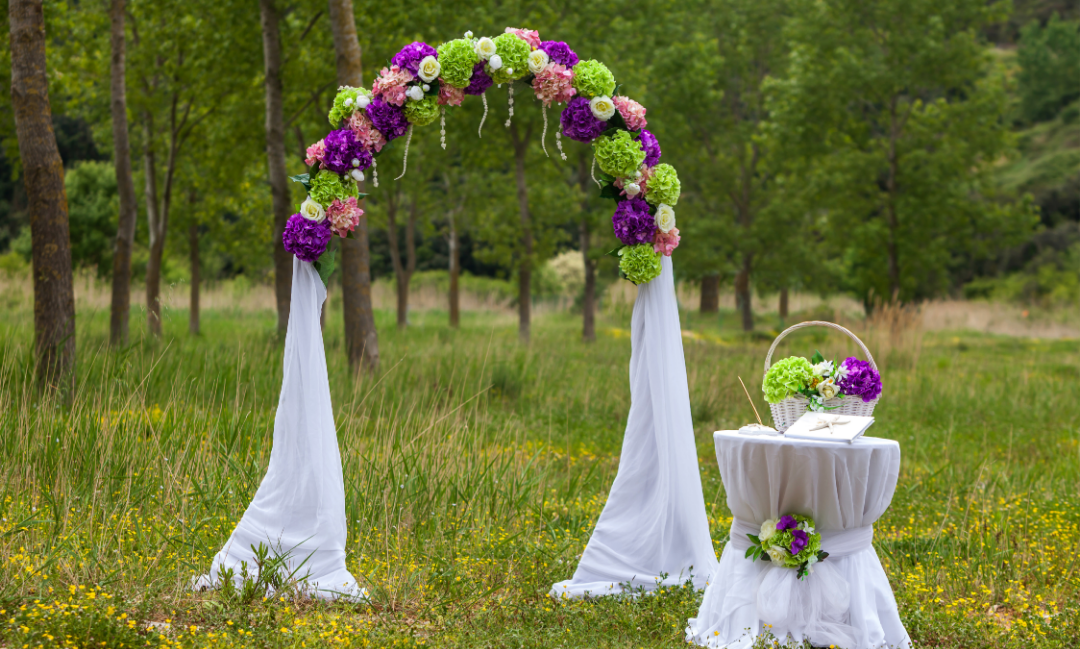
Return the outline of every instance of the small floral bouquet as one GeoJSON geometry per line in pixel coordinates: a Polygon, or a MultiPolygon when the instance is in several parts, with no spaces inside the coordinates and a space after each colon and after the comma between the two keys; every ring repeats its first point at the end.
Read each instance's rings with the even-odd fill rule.
{"type": "Polygon", "coordinates": [[[762,524],[759,535],[747,535],[752,544],[744,556],[754,561],[763,557],[780,567],[798,569],[797,578],[802,579],[813,571],[812,565],[824,560],[830,555],[821,550],[821,536],[815,531],[813,518],[796,514],[768,520],[762,524]]]}
{"type": "Polygon", "coordinates": [[[859,397],[864,402],[869,403],[880,395],[882,388],[880,374],[867,362],[849,356],[840,364],[825,359],[820,352],[816,352],[810,360],[800,357],[788,357],[773,364],[765,374],[763,385],[765,400],[771,404],[776,404],[798,393],[808,399],[808,409],[817,412],[836,409],[827,405],[828,400],[859,397]]]}

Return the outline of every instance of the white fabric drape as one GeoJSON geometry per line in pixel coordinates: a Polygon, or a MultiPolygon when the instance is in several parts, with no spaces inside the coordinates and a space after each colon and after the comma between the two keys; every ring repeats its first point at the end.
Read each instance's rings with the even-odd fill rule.
{"type": "Polygon", "coordinates": [[[900,467],[900,447],[895,441],[864,437],[851,444],[745,435],[728,431],[714,434],[717,457],[733,520],[730,540],[722,552],[719,568],[707,588],[697,616],[688,621],[686,640],[710,648],[749,649],[766,623],[778,639],[809,640],[816,646],[834,645],[840,649],[910,648],[910,639],[901,621],[889,582],[872,545],[872,524],[887,510],[895,490],[900,467]],[[811,514],[822,537],[822,549],[831,555],[802,581],[795,578],[795,570],[780,568],[761,560],[754,562],[744,557],[749,544],[746,533],[758,534],[762,522],[785,514],[811,514]]]}
{"type": "Polygon", "coordinates": [[[325,355],[320,322],[321,308],[326,297],[326,288],[312,264],[294,258],[290,313],[284,351],[283,380],[275,422],[273,445],[267,472],[254,497],[226,544],[215,556],[210,573],[196,580],[196,588],[206,588],[218,583],[222,571],[231,568],[239,584],[242,561],[247,563],[249,574],[255,570],[252,546],[266,545],[274,555],[289,556],[289,567],[306,582],[307,593],[325,599],[367,597],[344,565],[347,532],[342,468],[330,395],[325,355]]]}
{"type": "Polygon", "coordinates": [[[661,276],[639,287],[632,318],[630,373],[631,402],[618,471],[606,503],[572,579],[554,584],[549,594],[556,598],[606,595],[621,592],[623,584],[649,589],[685,583],[691,577],[695,586],[702,589],[717,566],[706,514],[696,451],[671,258],[663,257],[661,276]]]}

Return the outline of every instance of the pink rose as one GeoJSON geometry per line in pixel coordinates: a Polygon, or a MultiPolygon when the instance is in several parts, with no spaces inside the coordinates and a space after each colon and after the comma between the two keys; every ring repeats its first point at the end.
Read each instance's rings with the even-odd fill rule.
{"type": "Polygon", "coordinates": [[[348,127],[352,130],[357,140],[361,142],[369,151],[377,152],[381,150],[386,143],[385,137],[375,128],[365,111],[357,110],[350,117],[347,122],[348,127]]]}
{"type": "Polygon", "coordinates": [[[639,103],[633,100],[623,96],[617,96],[612,98],[613,103],[630,130],[639,130],[647,125],[647,121],[645,118],[646,109],[639,103]]]}
{"type": "Polygon", "coordinates": [[[307,147],[305,163],[310,167],[314,165],[317,162],[322,162],[325,156],[325,143],[323,139],[307,147]]]}
{"type": "Polygon", "coordinates": [[[654,252],[663,254],[670,257],[672,253],[678,246],[681,239],[678,228],[672,228],[667,234],[658,229],[656,232],[654,240],[654,252]]]}
{"type": "Polygon", "coordinates": [[[356,197],[350,197],[344,202],[336,198],[327,210],[327,218],[330,222],[332,233],[342,238],[346,238],[349,232],[354,230],[364,212],[358,205],[356,197]]]}
{"type": "Polygon", "coordinates": [[[393,64],[389,69],[384,67],[380,72],[380,76],[375,79],[372,88],[373,95],[388,103],[400,106],[404,104],[406,97],[405,85],[413,81],[415,77],[409,70],[400,68],[393,64]]]}
{"type": "Polygon", "coordinates": [[[559,103],[567,102],[578,92],[572,87],[573,71],[565,66],[557,63],[550,63],[538,74],[534,76],[533,87],[536,98],[542,102],[544,106],[550,106],[552,102],[559,103]]]}
{"type": "Polygon", "coordinates": [[[461,105],[465,95],[464,89],[460,89],[440,81],[440,85],[438,97],[438,105],[460,106],[461,105]]]}
{"type": "Polygon", "coordinates": [[[538,31],[517,28],[507,27],[504,32],[514,34],[526,42],[534,49],[539,49],[541,42],[538,31]]]}

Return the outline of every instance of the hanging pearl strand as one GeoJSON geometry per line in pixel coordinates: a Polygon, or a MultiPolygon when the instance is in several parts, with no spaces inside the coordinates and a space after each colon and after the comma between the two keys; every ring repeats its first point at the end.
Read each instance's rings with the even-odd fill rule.
{"type": "Polygon", "coordinates": [[[478,137],[482,138],[482,129],[485,121],[488,114],[488,103],[486,97],[486,93],[479,95],[481,96],[484,108],[484,112],[478,129],[478,137]]]}
{"type": "Polygon", "coordinates": [[[597,186],[602,188],[602,185],[595,175],[596,159],[594,155],[590,172],[590,173],[594,182],[598,185],[597,186]]]}
{"type": "Polygon", "coordinates": [[[561,138],[561,129],[556,129],[555,134],[556,145],[560,154],[562,160],[565,161],[567,160],[567,156],[563,149],[561,138]]]}
{"type": "Polygon", "coordinates": [[[512,118],[514,114],[514,86],[512,81],[509,86],[508,92],[509,102],[509,111],[508,118],[505,123],[505,127],[508,128],[510,127],[512,118]]]}
{"type": "Polygon", "coordinates": [[[440,106],[440,126],[441,146],[444,151],[446,148],[446,140],[445,117],[445,106],[440,106]]]}
{"type": "Polygon", "coordinates": [[[379,187],[377,168],[377,159],[373,158],[372,165],[372,175],[374,187],[379,187]]]}
{"type": "Polygon", "coordinates": [[[411,124],[408,130],[404,153],[403,162],[403,168],[401,174],[394,181],[401,179],[406,174],[407,168],[407,158],[413,132],[413,127],[411,124]]]}
{"type": "Polygon", "coordinates": [[[546,157],[551,158],[546,149],[546,134],[548,129],[547,106],[545,103],[542,107],[543,122],[542,141],[541,139],[542,147],[546,157]]]}

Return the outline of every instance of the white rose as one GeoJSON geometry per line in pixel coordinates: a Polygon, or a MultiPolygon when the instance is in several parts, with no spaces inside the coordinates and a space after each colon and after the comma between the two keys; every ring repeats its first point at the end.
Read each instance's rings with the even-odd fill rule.
{"type": "Polygon", "coordinates": [[[300,213],[304,218],[317,223],[324,221],[326,217],[325,208],[308,196],[304,202],[300,205],[300,213]]]}
{"type": "Polygon", "coordinates": [[[471,30],[465,32],[464,36],[466,39],[470,39],[473,37],[473,33],[471,30]]]}
{"type": "Polygon", "coordinates": [[[676,223],[675,218],[675,213],[672,207],[666,204],[661,203],[657,208],[655,219],[658,228],[666,234],[674,228],[676,223]]]}
{"type": "Polygon", "coordinates": [[[491,70],[499,70],[502,66],[502,60],[500,55],[496,54],[492,54],[488,60],[488,64],[491,70]]]}
{"type": "Polygon", "coordinates": [[[425,93],[429,91],[430,91],[430,85],[426,83],[422,85],[422,87],[425,93]]]}
{"type": "Polygon", "coordinates": [[[479,57],[484,60],[487,60],[496,54],[496,46],[493,40],[488,37],[481,37],[476,44],[476,52],[479,57]]]}
{"type": "Polygon", "coordinates": [[[370,98],[367,96],[362,94],[357,97],[356,104],[357,107],[362,110],[366,109],[370,102],[370,98]]]}
{"type": "Polygon", "coordinates": [[[818,385],[817,388],[821,395],[826,399],[834,399],[839,392],[838,386],[831,379],[823,382],[818,385]]]}
{"type": "Polygon", "coordinates": [[[528,58],[528,66],[530,71],[534,74],[539,74],[548,64],[550,60],[549,56],[544,50],[538,49],[531,52],[528,58]]]}
{"type": "Polygon", "coordinates": [[[637,183],[630,182],[632,183],[626,183],[623,188],[627,196],[632,198],[640,194],[641,188],[637,183]]]}
{"type": "Polygon", "coordinates": [[[791,556],[788,551],[780,547],[772,546],[767,549],[767,552],[772,562],[782,566],[787,559],[791,556]]]}
{"type": "Polygon", "coordinates": [[[418,86],[410,86],[406,93],[409,98],[414,101],[419,101],[423,99],[424,93],[422,89],[418,86]]]}
{"type": "Polygon", "coordinates": [[[776,532],[777,519],[769,519],[762,523],[759,535],[759,540],[763,543],[773,536],[776,532]]]}
{"type": "Polygon", "coordinates": [[[816,376],[829,377],[833,371],[833,361],[822,361],[822,362],[814,365],[812,369],[816,376]]]}
{"type": "Polygon", "coordinates": [[[353,169],[350,174],[355,181],[359,182],[363,182],[365,178],[363,172],[358,169],[353,169]]]}
{"type": "Polygon", "coordinates": [[[589,102],[590,108],[595,117],[605,121],[611,118],[614,114],[616,109],[610,97],[604,96],[593,97],[589,102]]]}
{"type": "Polygon", "coordinates": [[[436,79],[441,71],[441,65],[434,55],[427,55],[420,61],[418,69],[418,75],[424,82],[430,82],[436,79]]]}
{"type": "Polygon", "coordinates": [[[352,98],[346,98],[342,104],[346,107],[351,107],[354,103],[352,98]]]}

